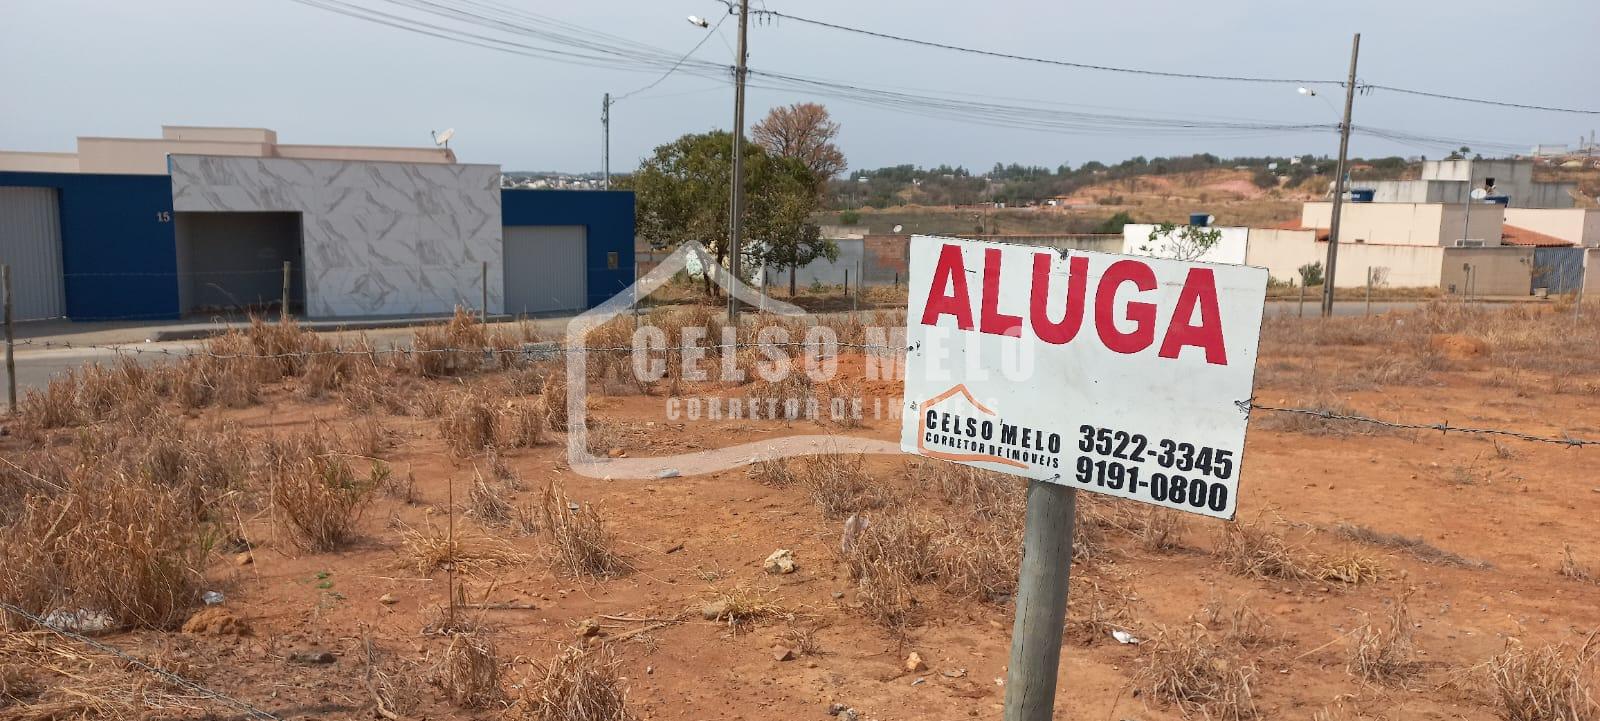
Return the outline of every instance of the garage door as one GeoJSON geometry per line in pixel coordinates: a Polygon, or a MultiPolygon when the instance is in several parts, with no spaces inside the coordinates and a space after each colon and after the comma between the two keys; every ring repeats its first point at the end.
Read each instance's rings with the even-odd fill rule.
{"type": "Polygon", "coordinates": [[[576,311],[586,309],[586,228],[582,226],[506,226],[504,231],[505,311],[511,314],[576,311]]]}
{"type": "Polygon", "coordinates": [[[0,263],[10,264],[13,287],[13,317],[18,320],[25,320],[60,317],[64,315],[64,297],[58,208],[55,189],[30,187],[0,187],[0,263]]]}

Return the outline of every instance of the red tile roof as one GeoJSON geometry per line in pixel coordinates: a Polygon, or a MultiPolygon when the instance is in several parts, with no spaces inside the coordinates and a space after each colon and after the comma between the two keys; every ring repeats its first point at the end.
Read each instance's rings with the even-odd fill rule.
{"type": "Polygon", "coordinates": [[[1512,225],[1503,225],[1502,243],[1507,245],[1539,247],[1570,247],[1575,243],[1552,236],[1512,225]]]}

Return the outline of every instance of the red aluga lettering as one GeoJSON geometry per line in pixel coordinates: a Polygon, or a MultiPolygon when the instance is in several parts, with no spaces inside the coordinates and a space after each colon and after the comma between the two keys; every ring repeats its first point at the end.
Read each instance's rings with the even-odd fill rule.
{"type": "Polygon", "coordinates": [[[1000,274],[1002,259],[1002,250],[995,248],[984,250],[985,262],[984,266],[980,318],[980,332],[997,335],[1021,337],[1021,317],[999,313],[997,308],[1000,285],[1000,274]]]}
{"type": "Polygon", "coordinates": [[[959,329],[972,330],[973,323],[963,255],[958,245],[942,245],[921,322],[924,326],[935,326],[940,315],[954,315],[959,329]],[[949,287],[949,295],[942,292],[949,287]]]}
{"type": "Polygon", "coordinates": [[[1179,295],[1173,315],[1159,352],[1160,357],[1177,358],[1183,345],[1203,348],[1208,364],[1226,365],[1227,361],[1213,270],[1205,268],[1191,268],[1179,295]],[[1198,325],[1190,325],[1197,305],[1199,309],[1200,321],[1198,325]]]}
{"type": "Polygon", "coordinates": [[[1047,253],[1039,253],[1034,256],[1030,314],[1030,320],[1036,336],[1045,343],[1064,344],[1071,341],[1080,329],[1083,317],[1088,265],[1088,258],[1080,255],[1069,257],[1065,311],[1062,319],[1058,322],[1049,321],[1047,310],[1050,272],[1054,255],[1047,253]]]}
{"type": "Polygon", "coordinates": [[[1103,344],[1115,353],[1132,354],[1145,349],[1153,343],[1156,306],[1152,303],[1132,301],[1127,303],[1125,315],[1136,327],[1130,332],[1123,332],[1116,328],[1112,315],[1118,289],[1122,284],[1131,282],[1139,292],[1156,289],[1157,284],[1153,271],[1145,264],[1132,260],[1121,260],[1110,265],[1103,274],[1096,291],[1095,308],[1096,329],[1103,344]]]}

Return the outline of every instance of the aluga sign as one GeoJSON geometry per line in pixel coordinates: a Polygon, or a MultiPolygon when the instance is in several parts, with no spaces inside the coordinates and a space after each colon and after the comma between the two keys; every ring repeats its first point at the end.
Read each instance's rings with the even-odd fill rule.
{"type": "Polygon", "coordinates": [[[1233,518],[1237,504],[1238,482],[1251,394],[1268,273],[1258,268],[915,236],[911,237],[904,410],[901,445],[904,451],[1208,516],[1233,518]]]}

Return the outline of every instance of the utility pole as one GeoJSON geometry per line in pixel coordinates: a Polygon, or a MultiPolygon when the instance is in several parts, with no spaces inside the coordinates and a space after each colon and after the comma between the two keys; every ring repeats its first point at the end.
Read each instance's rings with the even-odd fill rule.
{"type": "Polygon", "coordinates": [[[736,328],[738,323],[739,302],[733,289],[739,281],[740,253],[743,207],[743,164],[742,159],[747,49],[747,33],[749,9],[749,0],[740,0],[740,12],[735,75],[735,102],[734,113],[730,232],[728,252],[729,256],[729,268],[734,282],[729,285],[728,306],[728,322],[736,328]]]}
{"type": "Polygon", "coordinates": [[[609,149],[609,109],[611,105],[611,97],[609,93],[604,93],[602,109],[603,141],[603,190],[610,190],[609,149]]]}
{"type": "Polygon", "coordinates": [[[1351,131],[1351,120],[1356,83],[1356,76],[1360,37],[1357,32],[1353,38],[1343,117],[1340,127],[1340,141],[1335,180],[1329,243],[1326,262],[1325,282],[1323,290],[1322,317],[1331,317],[1333,313],[1334,294],[1336,283],[1336,266],[1347,162],[1348,148],[1351,131]]]}

